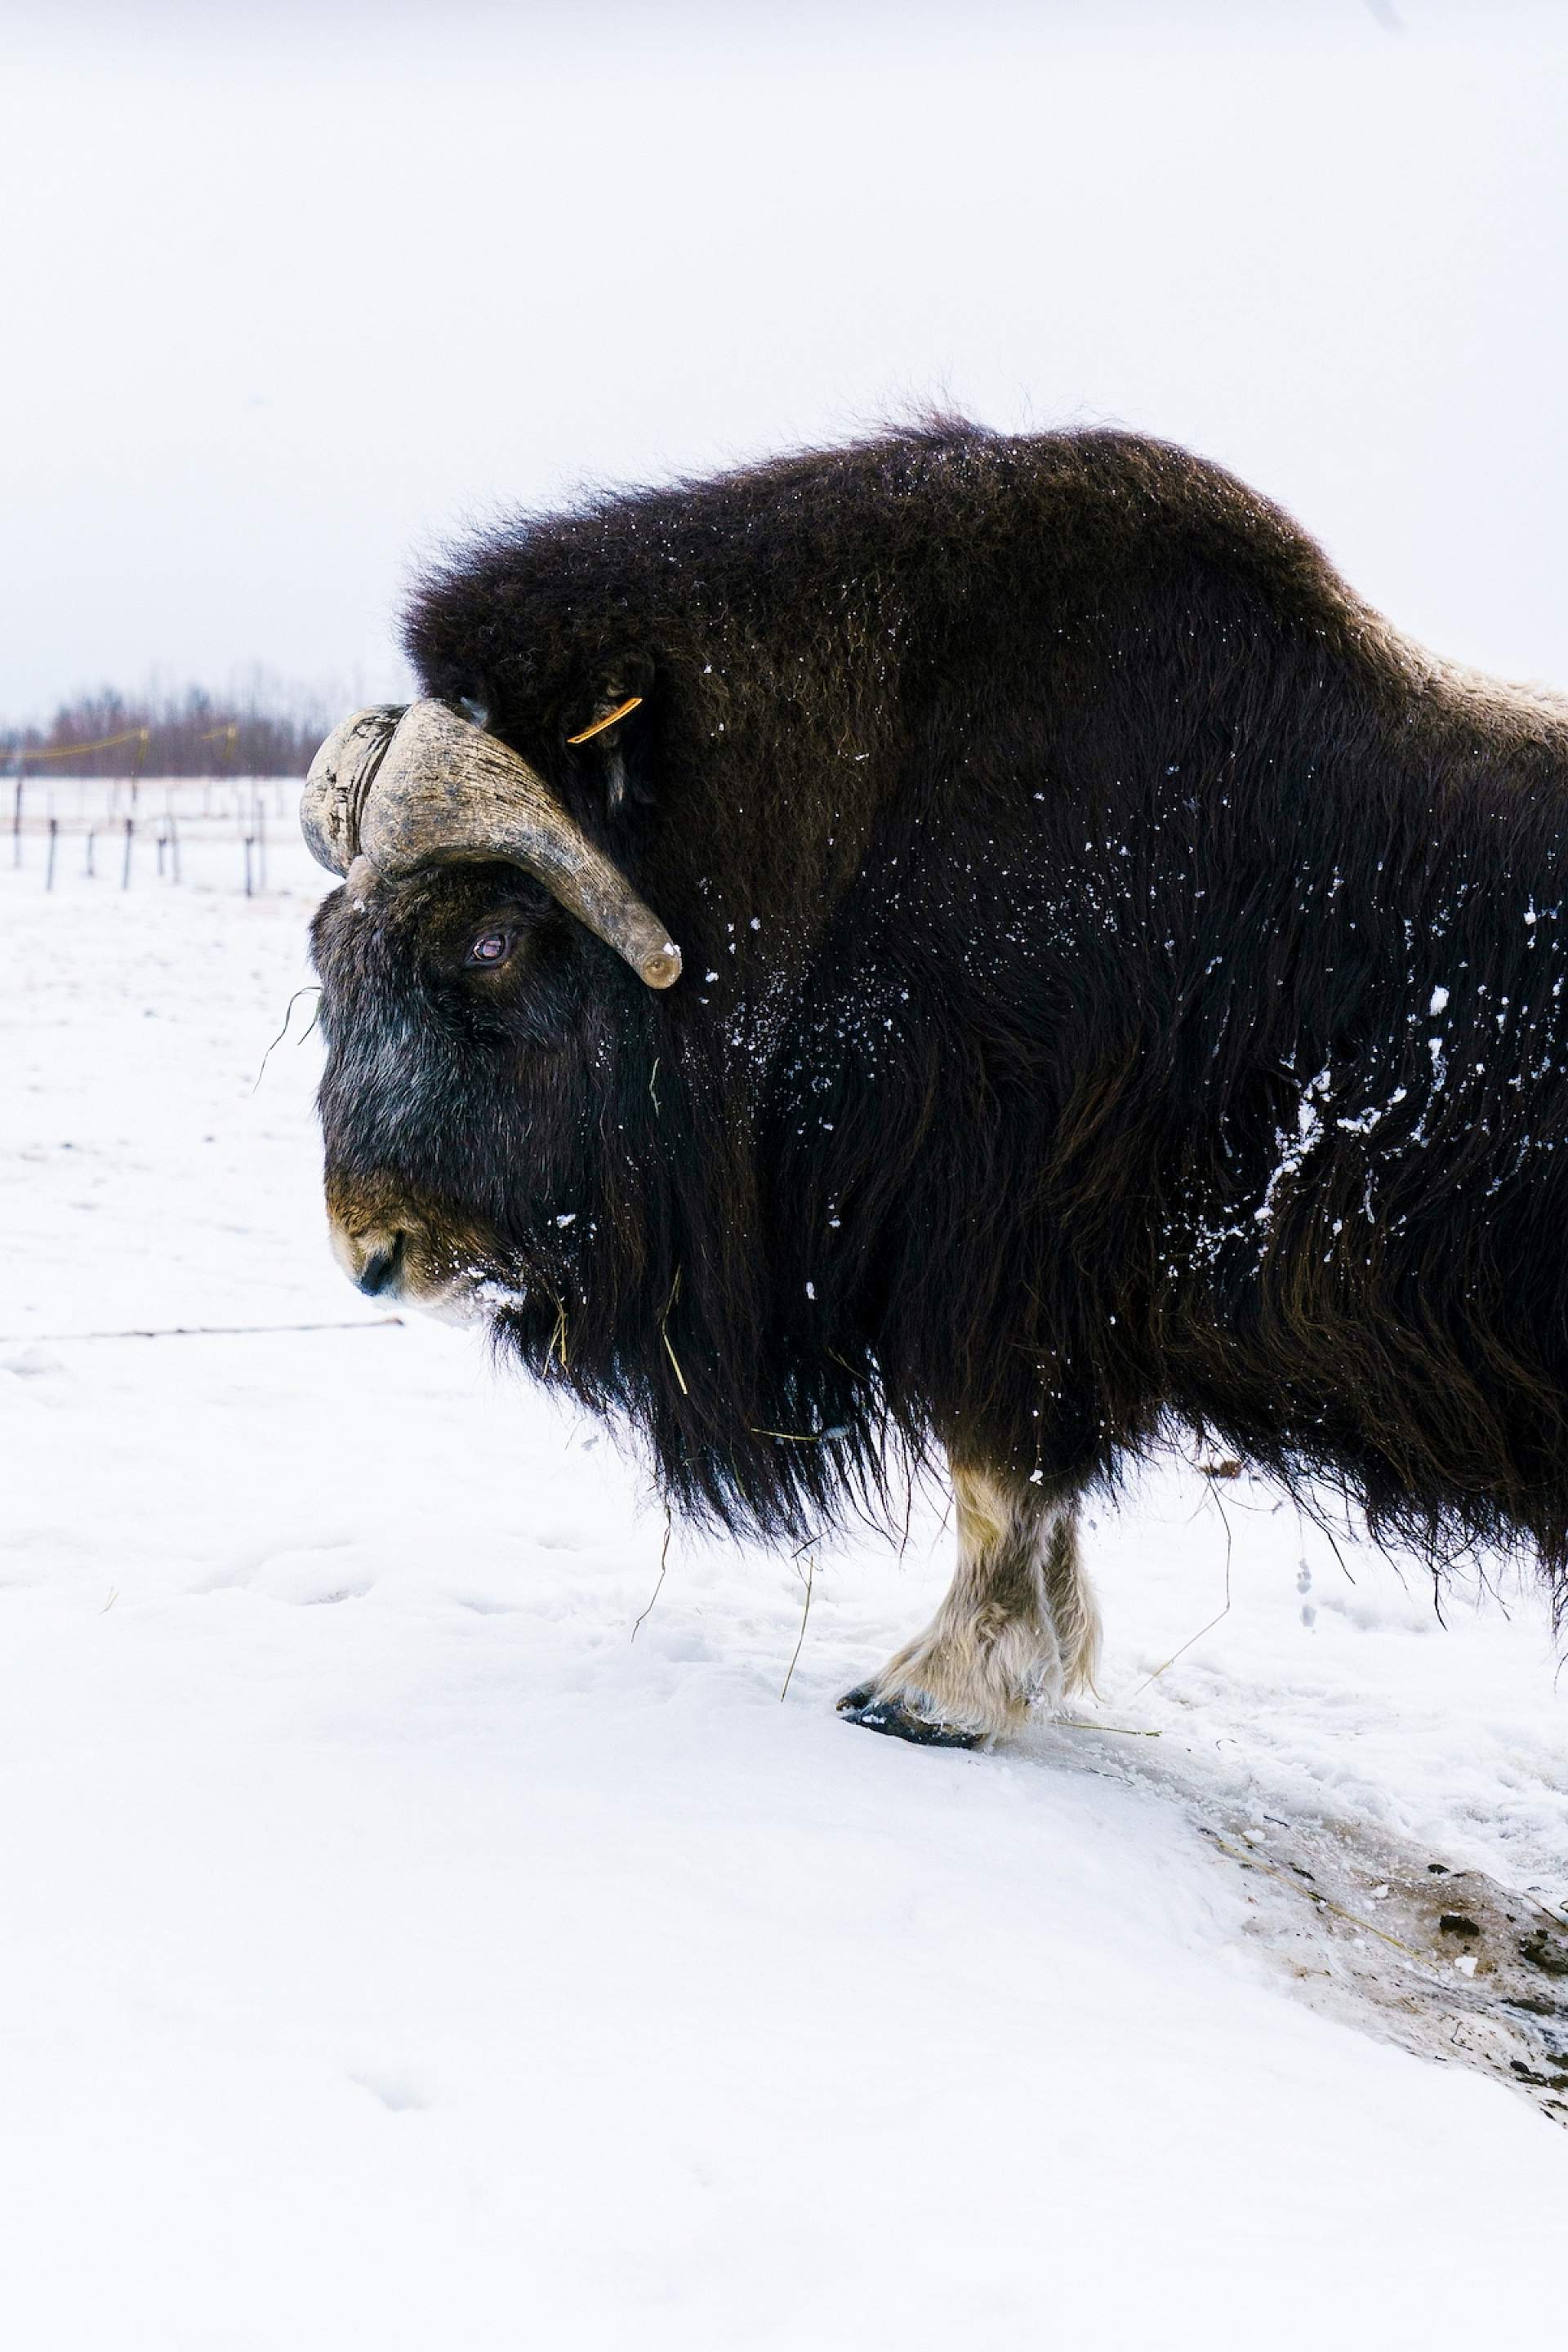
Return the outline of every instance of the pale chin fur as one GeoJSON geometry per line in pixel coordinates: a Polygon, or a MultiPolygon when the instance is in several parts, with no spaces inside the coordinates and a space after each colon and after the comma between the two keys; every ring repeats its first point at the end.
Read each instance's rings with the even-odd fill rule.
{"type": "Polygon", "coordinates": [[[404,1291],[399,1301],[437,1320],[454,1326],[468,1326],[486,1321],[498,1311],[524,1304],[524,1293],[513,1285],[477,1268],[467,1268],[440,1284],[418,1292],[404,1291]]]}

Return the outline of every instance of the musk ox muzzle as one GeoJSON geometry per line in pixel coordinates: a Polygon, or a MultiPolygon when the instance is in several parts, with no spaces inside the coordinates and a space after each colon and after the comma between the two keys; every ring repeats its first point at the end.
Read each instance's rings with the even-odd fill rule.
{"type": "Polygon", "coordinates": [[[369,879],[395,884],[419,869],[456,862],[504,861],[533,875],[568,911],[619,954],[651,989],[667,989],[681,973],[681,951],[613,862],[593,845],[542,777],[516,752],[440,700],[426,698],[406,706],[375,706],[351,715],[324,740],[309,771],[300,804],[301,830],[315,858],[345,878],[362,859],[369,879]]]}

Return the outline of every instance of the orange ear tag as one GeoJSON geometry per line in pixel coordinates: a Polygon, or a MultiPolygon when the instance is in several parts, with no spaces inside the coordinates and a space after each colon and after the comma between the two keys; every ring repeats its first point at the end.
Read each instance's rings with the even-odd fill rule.
{"type": "Polygon", "coordinates": [[[569,745],[577,746],[604,731],[641,704],[644,697],[633,696],[621,703],[580,732],[566,739],[569,745]]]}

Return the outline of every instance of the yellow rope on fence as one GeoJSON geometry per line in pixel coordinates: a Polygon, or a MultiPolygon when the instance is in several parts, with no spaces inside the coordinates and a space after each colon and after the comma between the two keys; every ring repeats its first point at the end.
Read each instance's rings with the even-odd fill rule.
{"type": "Polygon", "coordinates": [[[138,740],[145,747],[150,742],[151,730],[141,726],[94,742],[75,743],[46,748],[17,749],[8,755],[19,762],[28,761],[83,757],[138,740]]]}

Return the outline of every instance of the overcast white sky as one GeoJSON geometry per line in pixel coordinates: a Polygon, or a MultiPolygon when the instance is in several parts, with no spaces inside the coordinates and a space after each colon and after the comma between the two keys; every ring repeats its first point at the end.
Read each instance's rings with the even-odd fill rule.
{"type": "Polygon", "coordinates": [[[32,719],[82,685],[227,680],[254,662],[358,698],[397,688],[395,614],[412,562],[468,519],[563,499],[577,483],[658,478],[852,432],[934,399],[1005,427],[1115,420],[1183,441],[1232,466],[1297,512],[1373,601],[1445,652],[1567,685],[1568,6],[1500,0],[1079,0],[775,7],[560,5],[80,5],[0,0],[0,442],[5,559],[0,570],[0,719],[32,719]]]}

